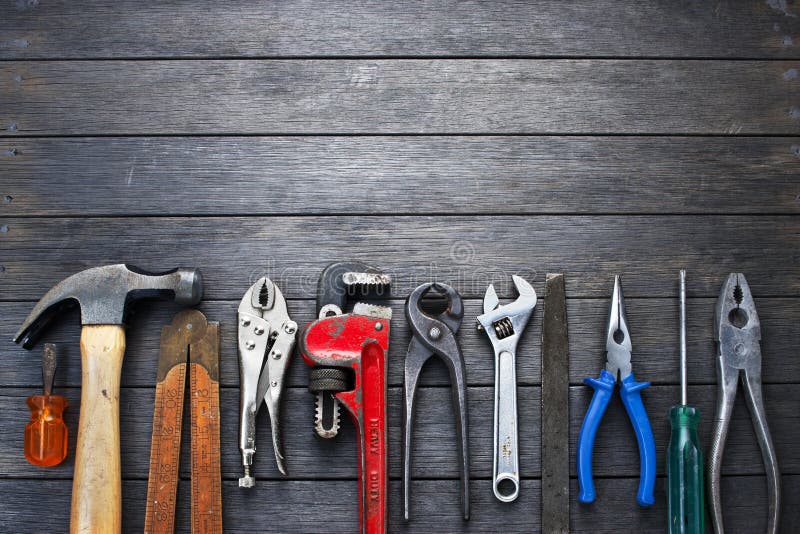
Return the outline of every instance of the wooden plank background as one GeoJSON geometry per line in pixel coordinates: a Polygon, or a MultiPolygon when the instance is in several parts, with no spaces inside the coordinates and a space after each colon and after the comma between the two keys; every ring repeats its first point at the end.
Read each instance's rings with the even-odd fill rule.
{"type": "MultiPolygon", "coordinates": [[[[707,447],[716,396],[712,327],[714,299],[727,272],[744,271],[755,294],[762,325],[766,406],[783,478],[782,531],[800,522],[800,459],[797,408],[800,397],[800,216],[800,10],[794,1],[485,1],[310,2],[88,1],[7,0],[0,3],[0,338],[9,340],[40,295],[60,279],[83,268],[122,261],[153,269],[197,265],[208,281],[203,312],[222,323],[222,457],[225,527],[230,532],[354,532],[357,528],[355,446],[349,422],[334,442],[313,439],[306,367],[298,359],[292,363],[284,413],[289,477],[282,477],[274,466],[266,417],[260,418],[255,490],[240,490],[235,310],[242,293],[259,275],[273,276],[287,297],[291,315],[301,324],[313,319],[315,279],[329,261],[362,258],[394,275],[390,372],[391,532],[524,532],[539,531],[540,475],[539,433],[541,312],[538,308],[521,344],[518,365],[522,489],[518,502],[503,505],[490,493],[493,361],[488,343],[471,327],[487,283],[494,282],[503,298],[511,298],[510,274],[523,274],[542,294],[546,272],[566,272],[570,334],[570,454],[590,396],[581,379],[598,373],[603,361],[603,331],[614,273],[623,275],[637,378],[654,383],[643,395],[656,435],[659,467],[654,508],[635,505],[639,454],[620,400],[613,400],[596,443],[597,502],[579,506],[574,482],[570,524],[574,532],[664,532],[666,525],[663,468],[670,406],[678,400],[676,277],[679,268],[688,269],[690,398],[703,412],[702,440],[707,447]],[[409,337],[402,300],[418,284],[435,278],[455,285],[466,299],[466,319],[459,336],[467,363],[471,430],[472,520],[461,522],[447,373],[436,361],[424,373],[414,450],[412,522],[401,521],[400,463],[402,363],[409,337]]],[[[45,338],[63,347],[55,387],[69,398],[70,456],[62,466],[42,470],[24,462],[21,430],[29,415],[23,400],[40,389],[39,353],[0,343],[0,475],[0,532],[66,532],[80,395],[78,316],[74,310],[52,327],[45,338]]],[[[130,321],[121,400],[124,532],[142,531],[158,335],[178,308],[168,303],[140,306],[130,321]]],[[[761,532],[767,523],[764,467],[740,393],[725,454],[723,488],[728,532],[761,532]]],[[[184,450],[177,530],[189,532],[188,439],[184,450]]]]}

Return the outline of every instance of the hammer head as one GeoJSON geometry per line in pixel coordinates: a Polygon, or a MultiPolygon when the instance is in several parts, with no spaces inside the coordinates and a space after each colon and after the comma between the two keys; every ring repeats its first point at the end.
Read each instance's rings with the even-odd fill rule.
{"type": "Polygon", "coordinates": [[[14,341],[27,349],[32,348],[48,324],[60,311],[77,303],[81,310],[82,325],[122,324],[129,304],[138,299],[149,298],[172,299],[181,304],[190,305],[197,304],[202,296],[202,277],[198,269],[175,269],[160,273],[151,273],[129,265],[117,264],[84,270],[65,279],[48,291],[35,306],[15,336],[14,341]]]}

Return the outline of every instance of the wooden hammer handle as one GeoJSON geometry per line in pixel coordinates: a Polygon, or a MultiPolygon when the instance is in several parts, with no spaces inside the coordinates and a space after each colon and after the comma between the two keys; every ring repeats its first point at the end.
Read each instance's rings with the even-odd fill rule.
{"type": "Polygon", "coordinates": [[[121,529],[121,490],[119,412],[119,399],[121,370],[125,348],[125,332],[121,325],[87,325],[82,328],[80,343],[82,359],[82,389],[71,507],[71,533],[119,533],[121,529]]]}

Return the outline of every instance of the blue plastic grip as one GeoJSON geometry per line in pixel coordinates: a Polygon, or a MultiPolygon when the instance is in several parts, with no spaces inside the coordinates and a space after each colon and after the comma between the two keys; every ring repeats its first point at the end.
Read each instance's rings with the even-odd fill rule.
{"type": "Polygon", "coordinates": [[[580,490],[579,495],[579,502],[590,503],[595,500],[595,490],[592,477],[592,459],[593,447],[597,430],[614,390],[616,378],[604,368],[600,375],[599,379],[585,378],[584,383],[594,389],[594,394],[582,424],[578,441],[577,466],[577,472],[580,490]]]}
{"type": "Polygon", "coordinates": [[[637,439],[640,457],[640,482],[638,490],[637,499],[640,506],[646,507],[654,505],[654,489],[656,474],[656,452],[653,432],[639,392],[649,386],[649,382],[636,382],[633,373],[623,379],[620,394],[632,425],[637,439]]]}

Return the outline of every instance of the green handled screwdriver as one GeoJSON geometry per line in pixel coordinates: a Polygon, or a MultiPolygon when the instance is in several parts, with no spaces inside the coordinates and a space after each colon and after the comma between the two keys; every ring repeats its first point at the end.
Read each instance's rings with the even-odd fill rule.
{"type": "Polygon", "coordinates": [[[702,451],[698,438],[697,427],[699,419],[699,412],[695,407],[687,405],[686,320],[686,295],[685,270],[681,270],[679,279],[680,305],[680,363],[681,385],[681,404],[670,409],[671,436],[667,452],[667,486],[669,534],[698,534],[704,532],[704,493],[702,451]]]}

